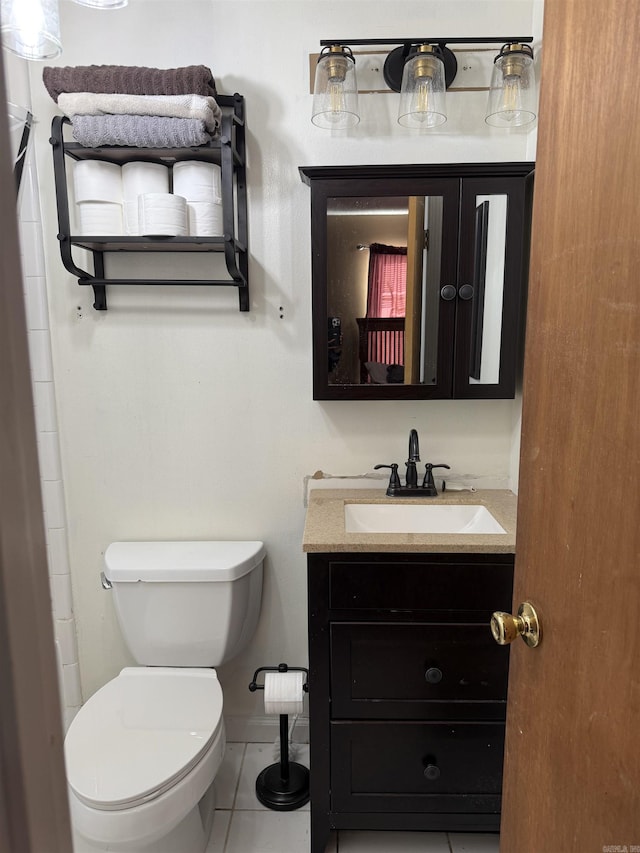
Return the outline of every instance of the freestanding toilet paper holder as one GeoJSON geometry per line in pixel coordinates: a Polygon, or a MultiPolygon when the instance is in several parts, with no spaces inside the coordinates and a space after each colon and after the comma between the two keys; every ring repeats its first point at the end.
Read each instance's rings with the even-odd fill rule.
{"type": "MultiPolygon", "coordinates": [[[[288,728],[288,715],[280,714],[280,762],[272,764],[261,771],[256,780],[256,796],[263,805],[274,810],[286,811],[300,808],[309,801],[309,770],[303,765],[289,760],[288,728]]],[[[290,667],[284,662],[275,667],[261,667],[256,670],[249,686],[249,691],[264,690],[264,684],[257,684],[257,678],[260,672],[289,672],[293,671],[304,672],[307,677],[302,689],[308,693],[308,670],[300,667],[290,667]]]]}

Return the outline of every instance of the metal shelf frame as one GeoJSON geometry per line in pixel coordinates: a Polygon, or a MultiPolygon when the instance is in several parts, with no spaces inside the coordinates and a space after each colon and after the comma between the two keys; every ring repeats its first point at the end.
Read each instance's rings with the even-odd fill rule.
{"type": "Polygon", "coordinates": [[[87,148],[73,142],[65,141],[63,129],[72,122],[65,115],[53,118],[50,142],[52,146],[58,220],[58,238],[63,264],[68,271],[78,278],[78,285],[92,287],[94,292],[94,309],[107,310],[106,287],[112,285],[232,286],[238,287],[240,311],[250,311],[248,263],[248,225],[246,187],[244,97],[236,93],[232,96],[215,96],[222,110],[221,135],[206,145],[176,149],[154,149],[114,146],[87,148]],[[156,162],[171,167],[178,161],[198,160],[216,163],[221,166],[223,235],[218,237],[145,237],[114,235],[73,235],[71,231],[67,182],[67,157],[73,160],[96,159],[122,164],[133,161],[156,162]],[[111,279],[105,277],[105,254],[112,252],[223,252],[230,279],[111,279]],[[92,254],[93,273],[78,266],[73,256],[73,247],[85,249],[92,254]]]}

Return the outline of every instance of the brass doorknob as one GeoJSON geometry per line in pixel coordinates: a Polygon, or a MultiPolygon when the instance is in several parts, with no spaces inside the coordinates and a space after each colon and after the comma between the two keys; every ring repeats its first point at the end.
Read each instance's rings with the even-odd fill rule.
{"type": "Polygon", "coordinates": [[[491,618],[491,631],[496,642],[501,645],[505,645],[511,643],[520,635],[528,646],[535,647],[540,644],[542,631],[539,619],[535,609],[530,602],[524,602],[519,607],[517,616],[503,612],[494,612],[491,618]]]}

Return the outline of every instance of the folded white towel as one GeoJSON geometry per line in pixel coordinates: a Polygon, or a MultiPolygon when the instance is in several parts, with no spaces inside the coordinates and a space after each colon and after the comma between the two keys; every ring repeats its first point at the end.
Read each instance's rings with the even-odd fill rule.
{"type": "Polygon", "coordinates": [[[192,94],[178,95],[151,95],[109,94],[86,92],[77,93],[60,93],[57,106],[68,116],[85,115],[99,116],[106,115],[139,115],[182,118],[194,118],[203,121],[208,132],[215,134],[220,128],[221,109],[213,97],[192,94]]]}

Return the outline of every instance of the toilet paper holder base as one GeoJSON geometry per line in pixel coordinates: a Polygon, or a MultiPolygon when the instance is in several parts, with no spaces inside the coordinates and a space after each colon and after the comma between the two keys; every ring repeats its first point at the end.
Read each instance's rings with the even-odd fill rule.
{"type": "MultiPolygon", "coordinates": [[[[280,761],[269,766],[260,772],[256,780],[256,796],[261,804],[273,810],[288,811],[300,808],[309,801],[309,769],[303,765],[289,760],[288,728],[288,715],[280,714],[280,761]]],[[[299,667],[289,667],[285,662],[273,667],[260,667],[255,672],[248,689],[253,692],[264,688],[264,684],[256,683],[260,672],[287,672],[292,671],[305,672],[306,678],[303,687],[304,692],[308,692],[308,669],[299,667]]]]}

